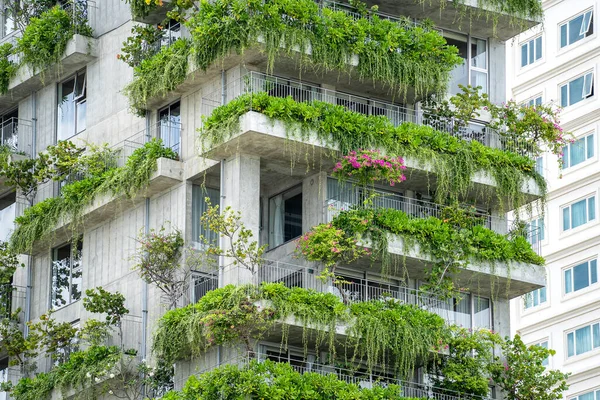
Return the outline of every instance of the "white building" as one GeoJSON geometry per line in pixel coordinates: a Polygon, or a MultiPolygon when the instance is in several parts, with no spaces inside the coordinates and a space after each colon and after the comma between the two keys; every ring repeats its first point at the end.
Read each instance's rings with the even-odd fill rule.
{"type": "Polygon", "coordinates": [[[598,222],[598,191],[600,187],[600,166],[598,162],[598,137],[600,100],[595,87],[598,72],[600,44],[597,34],[600,1],[588,0],[544,0],[545,18],[543,24],[514,38],[512,44],[507,45],[507,78],[510,97],[519,102],[534,104],[552,102],[564,108],[560,116],[561,124],[565,130],[573,133],[576,141],[564,150],[564,170],[560,172],[555,155],[547,154],[538,160],[538,167],[542,169],[549,186],[547,204],[545,215],[533,222],[543,227],[542,253],[547,263],[547,288],[537,290],[521,299],[513,300],[511,307],[512,330],[521,335],[526,344],[543,343],[558,352],[549,362],[551,368],[571,373],[566,400],[600,399],[600,286],[598,282],[598,257],[600,250],[600,226],[598,222]]]}

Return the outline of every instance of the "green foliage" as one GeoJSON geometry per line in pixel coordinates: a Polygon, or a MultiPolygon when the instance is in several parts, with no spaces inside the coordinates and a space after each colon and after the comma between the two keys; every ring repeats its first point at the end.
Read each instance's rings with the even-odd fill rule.
{"type": "Polygon", "coordinates": [[[137,271],[143,280],[154,285],[159,289],[167,296],[169,304],[169,309],[175,307],[180,297],[185,293],[189,286],[190,268],[182,259],[184,242],[181,231],[175,230],[169,234],[165,232],[166,228],[163,225],[158,232],[152,228],[148,234],[142,233],[138,236],[137,240],[140,245],[135,255],[132,257],[136,262],[133,269],[137,271]]]}
{"type": "Polygon", "coordinates": [[[131,34],[123,44],[122,50],[123,54],[118,54],[117,58],[121,60],[133,68],[139,65],[142,61],[155,55],[157,51],[155,45],[164,37],[164,31],[149,25],[137,25],[131,28],[131,34]]]}
{"type": "Polygon", "coordinates": [[[158,7],[163,5],[161,0],[124,0],[131,5],[130,6],[133,17],[138,18],[142,18],[147,16],[147,15],[158,7]]]}
{"type": "Polygon", "coordinates": [[[18,267],[24,267],[24,264],[20,263],[18,257],[10,248],[7,242],[0,241],[0,284],[10,284],[13,276],[18,267]]]}
{"type": "Polygon", "coordinates": [[[336,149],[345,154],[359,148],[377,148],[389,155],[400,155],[413,158],[422,165],[429,166],[436,177],[436,199],[440,204],[449,201],[472,201],[474,196],[491,202],[492,194],[475,186],[472,179],[477,172],[483,172],[495,180],[496,185],[495,196],[506,211],[526,204],[527,200],[522,190],[529,178],[533,178],[544,195],[546,188],[544,178],[535,172],[533,159],[518,154],[488,147],[476,141],[466,141],[427,126],[405,123],[395,127],[389,119],[382,116],[370,116],[350,111],[343,107],[319,101],[298,103],[290,97],[285,98],[271,97],[266,92],[252,94],[245,94],[218,108],[204,121],[201,137],[203,150],[207,150],[230,139],[239,125],[239,117],[249,111],[259,112],[274,120],[280,120],[287,124],[286,133],[290,139],[306,140],[309,133],[315,136],[322,146],[336,149]]]}
{"type": "Polygon", "coordinates": [[[78,330],[70,322],[58,322],[52,317],[53,311],[51,310],[46,314],[41,315],[38,322],[27,321],[29,329],[29,335],[26,339],[30,349],[35,349],[39,352],[43,351],[46,356],[50,356],[53,361],[60,363],[64,363],[68,357],[68,351],[71,347],[78,330]]]}
{"type": "Polygon", "coordinates": [[[83,305],[86,310],[93,313],[99,313],[106,314],[106,325],[120,325],[122,319],[129,311],[125,306],[125,297],[120,293],[112,293],[103,289],[101,286],[96,288],[86,290],[86,296],[83,300],[83,305]]]}
{"type": "Polygon", "coordinates": [[[198,377],[193,376],[189,378],[181,392],[169,392],[162,399],[167,400],[202,400],[225,399],[271,399],[275,400],[292,399],[302,399],[325,400],[331,399],[346,400],[387,400],[411,400],[401,396],[401,387],[389,384],[386,388],[377,386],[371,389],[365,389],[356,384],[350,383],[340,379],[334,374],[325,375],[312,372],[302,374],[294,370],[292,366],[286,363],[277,363],[270,361],[260,362],[253,360],[244,366],[226,365],[203,374],[198,377]]]}
{"type": "Polygon", "coordinates": [[[494,347],[502,343],[500,336],[485,329],[473,331],[458,327],[454,327],[446,340],[446,346],[449,355],[438,357],[434,362],[434,378],[435,385],[452,391],[481,396],[489,396],[489,381],[488,368],[493,359],[494,347]]]}
{"type": "Polygon", "coordinates": [[[443,297],[457,293],[459,288],[455,287],[452,278],[462,268],[466,268],[471,262],[508,263],[512,261],[543,265],[545,260],[534,252],[525,237],[519,236],[508,237],[497,233],[478,224],[477,218],[473,219],[458,209],[449,208],[444,211],[444,220],[435,217],[421,218],[412,218],[401,210],[380,208],[382,209],[359,209],[341,212],[332,221],[333,226],[343,231],[345,236],[352,239],[359,238],[371,240],[373,252],[372,257],[381,261],[383,271],[389,271],[388,234],[398,235],[404,239],[407,249],[414,244],[420,245],[420,251],[432,257],[433,264],[428,274],[428,283],[425,287],[443,297]]]}
{"type": "Polygon", "coordinates": [[[297,254],[301,255],[309,261],[317,261],[321,262],[327,267],[334,267],[338,264],[350,264],[365,254],[364,250],[356,244],[356,239],[345,235],[343,231],[335,227],[331,224],[322,224],[315,227],[310,231],[301,236],[297,242],[297,254]]]}
{"type": "MultiPolygon", "coordinates": [[[[134,69],[134,80],[123,89],[123,93],[129,98],[131,110],[142,117],[145,113],[146,107],[148,100],[154,97],[164,96],[175,88],[184,81],[188,71],[188,57],[190,49],[190,42],[185,39],[179,39],[169,46],[163,47],[152,57],[143,59],[134,69]]],[[[121,57],[125,59],[129,57],[135,58],[134,53],[121,57]]]]}
{"type": "Polygon", "coordinates": [[[15,76],[17,71],[18,67],[9,57],[13,54],[13,45],[10,43],[5,43],[0,46],[0,94],[3,95],[7,93],[10,79],[15,76]]]}
{"type": "Polygon", "coordinates": [[[562,393],[569,388],[566,382],[569,375],[556,370],[547,370],[543,365],[543,361],[557,352],[553,350],[544,348],[538,345],[526,346],[518,334],[511,340],[507,339],[502,345],[502,352],[507,361],[503,362],[498,356],[495,363],[490,366],[491,375],[495,382],[502,390],[508,400],[555,400],[563,398],[562,393]]]}
{"type": "Polygon", "coordinates": [[[176,159],[177,155],[170,149],[164,148],[160,141],[152,140],[134,151],[123,167],[114,168],[112,157],[108,157],[103,148],[84,156],[74,155],[73,149],[66,152],[69,156],[61,156],[51,163],[51,168],[40,167],[39,172],[34,172],[34,177],[27,177],[27,185],[33,184],[35,189],[40,176],[57,180],[61,180],[70,173],[75,174],[79,172],[84,173],[85,179],[65,185],[62,189],[61,196],[48,198],[25,210],[24,214],[15,219],[17,226],[10,239],[11,248],[18,253],[24,253],[28,251],[36,240],[44,239],[63,218],[65,222],[72,222],[72,227],[75,235],[77,226],[80,221],[82,210],[98,196],[108,194],[115,198],[122,196],[133,197],[146,186],[152,174],[157,169],[157,159],[161,157],[176,159]]]}
{"type": "Polygon", "coordinates": [[[405,96],[408,88],[413,88],[417,96],[432,92],[444,93],[451,69],[462,62],[455,47],[449,46],[439,32],[427,26],[415,26],[409,19],[398,23],[374,15],[356,18],[341,11],[335,11],[326,7],[321,8],[311,0],[274,0],[269,2],[237,0],[221,0],[213,2],[202,2],[199,11],[192,14],[187,24],[192,34],[193,50],[197,64],[201,69],[206,69],[219,58],[233,52],[240,53],[260,40],[264,43],[268,61],[268,69],[272,70],[278,56],[291,54],[299,49],[301,66],[305,68],[313,67],[321,71],[339,70],[349,73],[355,69],[349,63],[353,55],[358,55],[358,65],[356,69],[361,79],[373,79],[386,84],[393,90],[405,96]]]}
{"type": "Polygon", "coordinates": [[[18,38],[17,43],[17,51],[21,53],[21,62],[29,66],[36,72],[42,71],[50,64],[59,62],[66,48],[68,42],[76,32],[77,33],[91,37],[91,29],[85,23],[79,24],[72,17],[68,12],[59,6],[56,6],[44,12],[38,17],[31,18],[28,26],[24,29],[22,37],[18,38]]]}
{"type": "Polygon", "coordinates": [[[360,150],[356,151],[352,151],[337,162],[331,175],[339,180],[338,181],[344,182],[350,179],[355,180],[358,185],[363,186],[373,186],[377,181],[392,186],[405,180],[404,169],[405,171],[404,160],[400,157],[396,157],[382,156],[379,150],[360,150]]]}
{"type": "MultiPolygon", "coordinates": [[[[154,338],[154,353],[161,359],[170,362],[200,355],[210,346],[245,342],[249,354],[253,353],[249,341],[259,339],[267,331],[276,327],[276,320],[284,321],[291,316],[304,329],[303,340],[306,352],[309,341],[314,343],[317,349],[326,349],[333,356],[339,346],[348,349],[346,356],[353,360],[360,359],[365,361],[369,369],[379,363],[388,365],[405,378],[412,372],[418,360],[424,360],[443,334],[444,322],[441,317],[410,305],[373,301],[346,306],[336,295],[299,288],[288,288],[279,283],[262,284],[258,287],[250,285],[241,287],[229,286],[209,292],[195,304],[167,312],[160,320],[154,338]],[[341,343],[335,341],[336,327],[343,323],[347,325],[347,341],[341,343]]],[[[286,346],[288,326],[281,321],[282,346],[286,346]]]]}

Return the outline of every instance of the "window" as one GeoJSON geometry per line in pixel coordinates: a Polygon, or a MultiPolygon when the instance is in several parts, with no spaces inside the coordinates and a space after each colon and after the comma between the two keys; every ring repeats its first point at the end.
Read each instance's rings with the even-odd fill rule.
{"type": "Polygon", "coordinates": [[[302,234],[302,197],[301,186],[297,186],[291,189],[269,199],[269,248],[273,248],[294,239],[302,234]]]}
{"type": "Polygon", "coordinates": [[[198,185],[192,185],[192,240],[199,243],[201,234],[208,242],[216,244],[218,243],[218,235],[207,227],[207,226],[201,223],[200,219],[203,213],[207,211],[208,207],[205,199],[208,197],[213,206],[220,204],[220,190],[209,188],[198,185]]]}
{"type": "Polygon", "coordinates": [[[86,75],[85,71],[80,71],[73,77],[63,82],[58,85],[58,117],[57,140],[65,140],[81,132],[86,129],[86,75]]]}
{"type": "Polygon", "coordinates": [[[588,160],[594,157],[595,153],[595,139],[594,141],[595,134],[591,133],[563,147],[563,168],[567,168],[575,166],[588,160]]]}
{"type": "Polygon", "coordinates": [[[570,397],[569,400],[600,400],[600,390],[595,390],[597,391],[593,391],[582,394],[574,397],[570,397]]]}
{"type": "Polygon", "coordinates": [[[165,147],[171,148],[175,153],[179,154],[180,150],[181,132],[181,123],[180,102],[178,101],[159,111],[158,114],[159,121],[158,126],[158,136],[162,141],[165,147]]]}
{"type": "MultiPolygon", "coordinates": [[[[536,344],[539,346],[545,349],[549,349],[548,342],[547,340],[536,344]]],[[[542,365],[545,367],[548,367],[549,363],[549,357],[547,357],[542,361],[542,365]]]]}
{"type": "Polygon", "coordinates": [[[14,229],[14,221],[17,215],[16,213],[17,209],[16,196],[15,191],[1,198],[0,199],[0,241],[8,241],[11,234],[14,229]]]}
{"type": "Polygon", "coordinates": [[[600,347],[600,323],[595,323],[590,325],[579,328],[567,334],[567,356],[571,357],[583,354],[591,351],[600,347]]]}
{"type": "Polygon", "coordinates": [[[462,293],[460,298],[454,297],[448,300],[445,305],[446,309],[441,309],[435,312],[443,317],[447,318],[455,324],[467,328],[480,328],[493,329],[491,310],[491,303],[490,299],[466,293],[462,293]]]}
{"type": "Polygon", "coordinates": [[[560,102],[562,107],[573,105],[583,100],[592,96],[594,91],[593,72],[589,72],[572,80],[560,87],[560,102]]]}
{"type": "Polygon", "coordinates": [[[595,220],[595,196],[592,196],[575,202],[567,206],[562,209],[563,225],[563,231],[576,228],[589,222],[595,220]]]}
{"type": "Polygon", "coordinates": [[[77,301],[81,298],[82,290],[82,265],[81,260],[82,242],[80,239],[74,249],[71,243],[53,250],[52,267],[51,294],[51,307],[55,309],[59,308],[77,301]]]}
{"type": "Polygon", "coordinates": [[[538,174],[543,176],[544,174],[543,157],[541,156],[539,157],[537,157],[536,160],[535,170],[538,174]]]}
{"type": "Polygon", "coordinates": [[[542,96],[540,95],[541,96],[537,96],[530,99],[524,104],[527,106],[532,106],[541,105],[542,103],[542,96]]]}
{"type": "Polygon", "coordinates": [[[450,92],[454,94],[461,92],[458,85],[464,85],[481,86],[484,93],[488,93],[488,83],[487,42],[485,39],[470,38],[465,35],[444,31],[444,33],[447,43],[458,48],[458,55],[464,60],[463,64],[456,67],[451,73],[450,92]]]}
{"type": "Polygon", "coordinates": [[[19,146],[18,139],[18,130],[19,126],[18,113],[18,109],[0,116],[0,145],[8,147],[11,152],[17,152],[21,150],[19,146]]]}
{"type": "Polygon", "coordinates": [[[540,218],[533,220],[526,224],[527,233],[528,237],[528,240],[530,244],[534,245],[544,240],[545,236],[545,226],[543,218],[540,218]]]}
{"type": "Polygon", "coordinates": [[[560,47],[563,48],[587,37],[593,34],[593,10],[589,10],[576,16],[560,26],[560,47]]]}
{"type": "Polygon", "coordinates": [[[540,36],[530,40],[521,45],[521,68],[526,66],[534,63],[542,58],[542,37],[540,36]]]}
{"type": "Polygon", "coordinates": [[[7,5],[8,1],[5,0],[2,5],[2,35],[3,37],[7,36],[16,30],[16,26],[15,22],[14,13],[18,7],[7,5]]]}
{"type": "Polygon", "coordinates": [[[573,292],[583,289],[598,282],[597,258],[592,260],[589,260],[570,268],[564,270],[565,293],[567,294],[573,292]]]}
{"type": "Polygon", "coordinates": [[[528,293],[523,296],[524,305],[525,309],[526,309],[538,306],[546,302],[547,298],[546,293],[546,286],[541,288],[537,289],[528,293]]]}

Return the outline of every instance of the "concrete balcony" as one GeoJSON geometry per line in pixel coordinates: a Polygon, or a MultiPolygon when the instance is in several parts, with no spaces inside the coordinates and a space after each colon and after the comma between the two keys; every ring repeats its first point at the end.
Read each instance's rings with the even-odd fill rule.
{"type": "MultiPolygon", "coordinates": [[[[237,131],[233,133],[230,139],[207,150],[202,156],[214,160],[220,160],[228,158],[238,153],[260,156],[265,169],[273,171],[290,171],[291,176],[305,176],[312,172],[327,171],[333,169],[334,164],[330,157],[332,148],[322,143],[310,132],[304,132],[304,138],[289,138],[290,125],[278,120],[272,120],[265,115],[254,111],[249,111],[240,117],[237,131]],[[319,160],[316,166],[313,160],[319,160]]],[[[436,187],[437,182],[432,165],[423,163],[409,157],[404,157],[406,168],[405,175],[411,178],[403,184],[403,188],[423,193],[428,193],[430,189],[436,187]]],[[[480,193],[490,193],[491,204],[497,201],[495,181],[487,174],[483,172],[476,172],[472,178],[472,188],[467,197],[476,199],[480,193]]],[[[541,192],[533,178],[529,178],[520,190],[526,195],[526,202],[534,201],[541,196],[541,192]]]]}
{"type": "Polygon", "coordinates": [[[58,64],[52,65],[47,68],[43,71],[34,71],[31,67],[24,65],[19,68],[15,77],[10,80],[7,93],[0,97],[0,108],[7,108],[18,103],[18,102],[32,93],[39,90],[46,85],[61,77],[67,77],[85,66],[98,57],[97,39],[77,34],[75,34],[67,44],[66,50],[58,64]]]}

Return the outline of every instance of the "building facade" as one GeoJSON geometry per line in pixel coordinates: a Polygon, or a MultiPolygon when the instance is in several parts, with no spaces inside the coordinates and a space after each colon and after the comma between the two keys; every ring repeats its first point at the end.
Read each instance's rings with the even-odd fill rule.
{"type": "MultiPolygon", "coordinates": [[[[56,320],[82,326],[90,316],[81,303],[86,290],[98,287],[124,294],[129,312],[122,321],[123,342],[142,359],[152,360],[152,337],[161,317],[167,310],[159,290],[141,280],[130,259],[139,247],[136,236],[164,227],[180,230],[187,245],[200,249],[199,236],[215,235],[199,222],[208,202],[241,212],[242,221],[261,245],[266,245],[265,262],[257,272],[224,263],[218,270],[193,271],[189,290],[177,305],[196,303],[208,290],[231,284],[271,282],[328,292],[353,301],[393,298],[396,302],[423,305],[419,289],[425,280],[427,267],[435,261],[417,246],[405,244],[400,237],[391,238],[387,251],[402,270],[385,273],[365,259],[336,270],[346,281],[344,289],[315,278],[322,266],[295,258],[296,239],[316,225],[330,222],[336,215],[364,203],[367,194],[349,185],[343,186],[330,176],[336,162],[329,155],[337,146],[312,131],[306,132],[284,119],[270,116],[255,103],[242,103],[253,95],[302,103],[317,101],[339,106],[344,118],[355,115],[378,116],[396,127],[406,122],[428,126],[461,143],[473,140],[502,152],[509,151],[499,139],[485,129],[485,121],[474,121],[459,132],[424,113],[420,99],[436,90],[436,81],[398,90],[380,75],[366,76],[360,65],[367,62],[356,57],[331,66],[318,65],[318,47],[293,48],[270,54],[266,35],[258,35],[250,45],[228,48],[204,64],[177,57],[178,46],[193,35],[187,26],[172,21],[161,26],[162,34],[158,42],[143,44],[146,59],[168,52],[173,65],[155,78],[155,83],[177,67],[176,60],[184,60],[183,79],[159,92],[146,91],[144,96],[132,99],[130,83],[143,79],[121,60],[123,44],[136,24],[156,25],[165,19],[167,6],[158,6],[134,18],[128,3],[122,0],[76,1],[77,7],[65,8],[84,20],[92,31],[74,29],[58,62],[51,61],[44,71],[23,64],[11,78],[0,102],[3,142],[14,159],[32,157],[60,141],[69,140],[80,146],[108,144],[120,157],[114,164],[120,167],[151,139],[159,139],[172,156],[158,158],[156,168],[139,189],[91,198],[76,216],[61,215],[21,252],[25,268],[19,268],[12,279],[11,310],[21,309],[20,322],[37,320],[51,309],[56,320]],[[229,104],[243,104],[232,131],[213,122],[212,132],[223,132],[222,141],[204,137],[209,119],[229,104]],[[142,118],[131,111],[142,106],[142,118]]],[[[500,14],[491,23],[471,1],[458,10],[448,6],[442,13],[436,4],[383,1],[370,19],[350,5],[318,1],[318,13],[352,16],[352,20],[382,21],[443,38],[457,49],[462,63],[450,72],[449,93],[459,93],[458,84],[480,85],[496,104],[506,99],[505,41],[537,22],[524,20],[519,24],[500,14]],[[432,18],[435,27],[419,24],[423,18],[432,18]]],[[[473,262],[452,278],[463,291],[460,301],[429,298],[428,308],[449,322],[469,329],[488,328],[504,336],[510,333],[509,300],[534,290],[543,291],[543,272],[535,264],[495,262],[493,268],[484,262],[473,262]]],[[[442,189],[436,167],[423,159],[405,158],[407,180],[397,187],[377,186],[376,206],[404,212],[411,218],[443,217],[444,206],[433,201],[442,189]]],[[[14,218],[52,197],[65,197],[65,189],[82,178],[71,175],[60,181],[47,181],[28,194],[3,183],[0,215],[2,239],[14,243],[14,218]]],[[[502,208],[497,182],[488,174],[476,170],[461,201],[474,207],[483,228],[505,235],[510,227],[502,208]]],[[[260,357],[286,361],[300,368],[328,371],[321,355],[305,350],[297,337],[284,352],[277,337],[270,337],[257,344],[260,357]]],[[[592,136],[581,143],[597,146],[587,107],[593,107],[593,56],[585,51],[592,41],[584,40],[572,47],[582,60],[573,78],[584,77],[579,87],[589,87],[588,70],[592,75],[592,98],[573,108],[574,117],[587,121],[580,134],[592,136]]],[[[180,388],[189,376],[239,356],[237,349],[217,349],[200,359],[175,364],[175,388],[180,388]]],[[[571,227],[577,228],[580,196],[590,205],[588,219],[593,218],[595,190],[566,171],[558,189],[554,187],[548,206],[564,207],[552,198],[571,179],[580,192],[565,194],[565,204],[572,207],[571,227]]],[[[422,368],[414,373],[404,395],[427,398],[434,388],[422,368]]],[[[592,242],[572,256],[573,276],[580,271],[579,261],[595,266],[592,242]]],[[[541,191],[529,176],[519,192],[530,202],[539,198],[541,191]]],[[[3,42],[15,42],[21,32],[5,17],[3,42]]],[[[16,380],[24,375],[17,367],[9,367],[7,354],[1,362],[7,379],[16,380]]],[[[362,375],[360,382],[394,378],[382,370],[362,375]]],[[[48,371],[55,365],[48,357],[38,359],[38,371],[48,371]]],[[[587,150],[588,159],[574,169],[592,168],[596,150],[587,150]]],[[[574,250],[576,234],[566,233],[565,249],[574,250]]],[[[568,329],[594,323],[591,309],[586,320],[569,325],[568,329]]],[[[457,393],[444,392],[439,399],[459,398],[457,393]]],[[[537,42],[533,40],[533,61],[538,63],[537,42]]],[[[400,54],[405,51],[399,43],[389,51],[400,54]]],[[[594,293],[585,289],[580,298],[592,299],[594,293]]],[[[579,278],[574,278],[573,294],[579,290],[579,278]]],[[[575,90],[576,83],[567,85],[567,93],[575,90]]]]}
{"type": "Polygon", "coordinates": [[[560,119],[565,131],[572,132],[575,141],[563,149],[563,169],[559,170],[554,156],[548,154],[538,159],[538,167],[548,182],[548,196],[545,214],[535,217],[532,224],[542,227],[542,235],[534,240],[541,243],[542,254],[546,260],[547,286],[511,303],[513,330],[521,335],[526,343],[541,343],[555,349],[557,354],[549,363],[550,367],[571,373],[566,399],[591,399],[598,395],[600,376],[599,362],[598,321],[600,302],[597,280],[597,260],[600,247],[597,214],[597,200],[599,186],[597,154],[598,150],[598,102],[595,90],[598,42],[595,14],[598,10],[599,3],[595,1],[544,1],[545,18],[543,26],[528,31],[514,38],[507,47],[509,79],[509,96],[517,101],[532,104],[552,104],[562,108],[560,119]]]}

